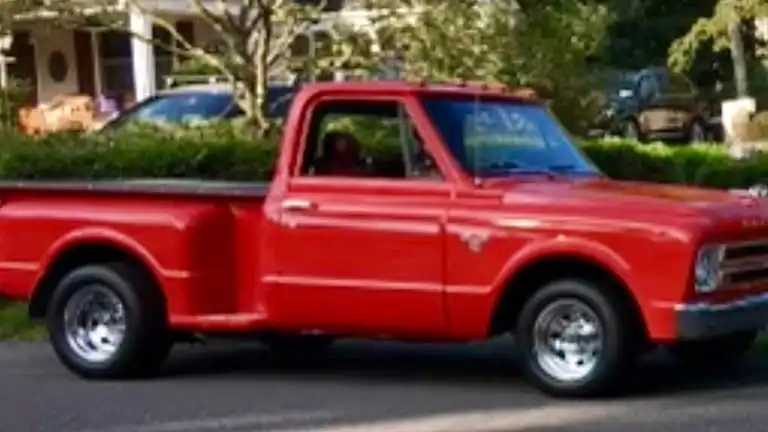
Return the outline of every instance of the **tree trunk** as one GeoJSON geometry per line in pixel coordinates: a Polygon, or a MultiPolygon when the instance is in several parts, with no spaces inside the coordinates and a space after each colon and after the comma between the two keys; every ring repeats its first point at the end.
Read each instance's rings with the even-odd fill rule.
{"type": "Polygon", "coordinates": [[[246,71],[249,79],[244,83],[247,87],[248,97],[248,106],[253,124],[259,137],[264,137],[269,131],[269,123],[266,117],[266,108],[268,84],[268,79],[270,48],[272,41],[272,18],[270,10],[263,11],[261,32],[257,37],[252,71],[246,71]]]}
{"type": "Polygon", "coordinates": [[[734,69],[734,78],[736,86],[737,97],[748,97],[748,86],[747,67],[743,40],[741,30],[740,21],[734,20],[729,24],[728,31],[729,31],[731,55],[734,69]]]}

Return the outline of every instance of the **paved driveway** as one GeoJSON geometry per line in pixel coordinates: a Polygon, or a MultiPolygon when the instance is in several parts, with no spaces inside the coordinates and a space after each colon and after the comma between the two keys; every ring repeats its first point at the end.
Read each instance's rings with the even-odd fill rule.
{"type": "Polygon", "coordinates": [[[182,347],[173,354],[164,377],[149,382],[86,382],[75,378],[61,368],[45,344],[0,344],[0,431],[105,432],[250,431],[393,432],[447,432],[572,431],[725,430],[742,432],[768,430],[768,364],[753,358],[729,378],[710,378],[681,373],[680,369],[662,359],[652,360],[638,372],[631,387],[632,395],[605,401],[565,402],[552,400],[530,389],[518,375],[508,342],[449,347],[351,342],[335,347],[330,358],[322,361],[299,360],[282,362],[256,345],[212,344],[206,347],[182,347]]]}

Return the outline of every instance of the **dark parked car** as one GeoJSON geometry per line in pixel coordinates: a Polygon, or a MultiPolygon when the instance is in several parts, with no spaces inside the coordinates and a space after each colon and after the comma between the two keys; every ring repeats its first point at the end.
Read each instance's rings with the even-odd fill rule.
{"type": "MultiPolygon", "coordinates": [[[[219,120],[232,119],[242,116],[244,112],[235,100],[232,86],[227,84],[203,84],[178,87],[172,89],[160,91],[155,95],[144,100],[105,123],[99,130],[104,131],[112,131],[134,122],[148,122],[167,125],[196,124],[219,120]]],[[[268,88],[267,95],[267,118],[279,118],[284,116],[297,89],[293,86],[283,85],[273,85],[268,88]]]]}
{"type": "Polygon", "coordinates": [[[673,140],[702,141],[719,139],[719,118],[713,114],[717,111],[705,101],[694,84],[683,75],[671,72],[663,68],[650,68],[621,75],[609,89],[605,105],[595,124],[591,136],[618,136],[643,140],[673,140]]]}

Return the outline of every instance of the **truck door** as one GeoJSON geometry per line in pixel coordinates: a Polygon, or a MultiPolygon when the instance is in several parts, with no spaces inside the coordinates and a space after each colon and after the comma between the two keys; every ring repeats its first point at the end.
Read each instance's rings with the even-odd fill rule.
{"type": "Polygon", "coordinates": [[[280,217],[274,222],[276,275],[271,276],[268,304],[271,319],[283,325],[355,334],[377,332],[383,335],[413,336],[445,333],[446,322],[443,299],[444,269],[444,226],[451,194],[451,185],[445,181],[411,126],[408,100],[352,97],[320,101],[308,110],[313,114],[298,151],[299,157],[281,195],[274,198],[280,217]]]}

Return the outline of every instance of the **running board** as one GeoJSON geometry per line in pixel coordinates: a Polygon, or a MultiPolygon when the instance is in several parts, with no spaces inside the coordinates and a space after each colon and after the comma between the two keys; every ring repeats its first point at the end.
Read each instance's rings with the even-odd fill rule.
{"type": "Polygon", "coordinates": [[[184,316],[173,316],[170,320],[170,325],[173,330],[182,330],[198,332],[227,332],[250,331],[261,329],[266,326],[266,316],[262,314],[216,314],[212,315],[184,316]]]}

